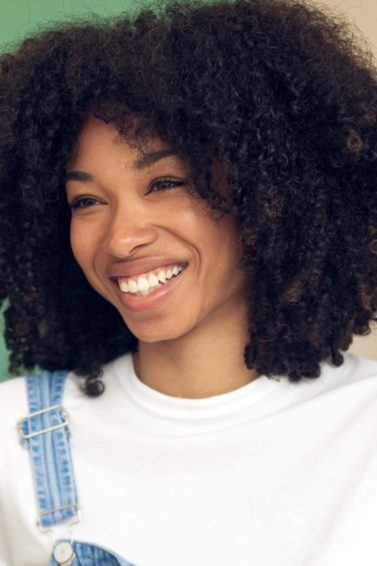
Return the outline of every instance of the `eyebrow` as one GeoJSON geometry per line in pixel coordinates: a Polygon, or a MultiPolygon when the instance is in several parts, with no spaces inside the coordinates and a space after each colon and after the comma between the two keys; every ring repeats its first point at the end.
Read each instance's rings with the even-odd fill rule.
{"type": "MultiPolygon", "coordinates": [[[[172,150],[157,150],[152,152],[145,154],[140,158],[135,161],[132,168],[138,171],[142,170],[150,166],[154,163],[164,158],[169,157],[173,155],[178,155],[176,151],[172,150]]],[[[82,171],[74,170],[67,173],[65,177],[65,183],[71,180],[75,180],[84,182],[95,181],[94,177],[90,174],[82,171]]]]}

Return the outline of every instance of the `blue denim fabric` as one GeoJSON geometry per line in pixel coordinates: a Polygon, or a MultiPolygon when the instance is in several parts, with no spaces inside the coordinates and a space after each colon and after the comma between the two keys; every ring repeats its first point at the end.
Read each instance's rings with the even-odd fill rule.
{"type": "MultiPolygon", "coordinates": [[[[76,516],[77,494],[73,471],[69,441],[69,432],[68,425],[49,432],[38,434],[30,438],[21,438],[21,444],[29,449],[37,494],[37,500],[39,505],[40,523],[41,527],[49,527],[65,519],[76,516]],[[57,511],[51,510],[66,507],[65,509],[57,511]]],[[[40,414],[31,416],[27,419],[22,419],[20,425],[24,434],[34,433],[50,427],[61,425],[65,420],[61,403],[65,379],[67,372],[61,371],[51,373],[47,372],[36,376],[26,376],[27,395],[30,414],[51,407],[58,406],[40,414]]]]}
{"type": "MultiPolygon", "coordinates": [[[[72,563],[72,566],[80,565],[81,566],[136,566],[120,556],[103,547],[79,541],[73,541],[72,545],[76,558],[72,563]]],[[[49,566],[57,566],[58,563],[52,554],[50,561],[49,566]]],[[[70,539],[59,539],[59,541],[68,540],[70,539]]]]}
{"type": "MultiPolygon", "coordinates": [[[[45,372],[39,375],[29,375],[25,377],[28,399],[29,415],[18,420],[18,429],[20,436],[20,445],[29,450],[39,510],[38,523],[42,529],[47,529],[56,524],[78,515],[79,505],[73,469],[69,439],[71,435],[68,422],[69,416],[62,405],[62,400],[65,381],[68,371],[45,372]]],[[[114,565],[131,566],[137,566],[109,549],[86,542],[72,540],[72,547],[76,556],[71,566],[110,566],[114,565]]],[[[54,566],[58,564],[52,552],[49,566],[54,566]]],[[[55,544],[68,540],[63,538],[55,540],[55,544]]]]}

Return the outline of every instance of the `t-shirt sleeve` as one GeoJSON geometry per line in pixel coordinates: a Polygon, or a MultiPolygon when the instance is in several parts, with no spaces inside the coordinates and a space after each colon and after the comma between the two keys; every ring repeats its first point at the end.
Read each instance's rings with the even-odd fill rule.
{"type": "Polygon", "coordinates": [[[3,499],[1,496],[4,495],[0,493],[0,562],[0,566],[12,566],[10,554],[10,544],[8,535],[6,527],[5,516],[3,505],[3,499]]]}
{"type": "Polygon", "coordinates": [[[8,469],[9,460],[12,456],[8,448],[12,445],[13,439],[10,431],[16,430],[16,422],[17,418],[23,417],[25,412],[25,406],[24,408],[26,394],[23,380],[16,378],[0,383],[0,566],[18,566],[12,559],[12,531],[17,525],[10,524],[8,507],[11,503],[10,487],[12,487],[13,478],[8,469]]]}

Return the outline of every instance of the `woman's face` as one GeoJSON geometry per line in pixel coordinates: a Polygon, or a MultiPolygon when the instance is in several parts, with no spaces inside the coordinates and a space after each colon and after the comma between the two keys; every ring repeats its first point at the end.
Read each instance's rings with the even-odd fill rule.
{"type": "MultiPolygon", "coordinates": [[[[117,309],[130,331],[142,341],[151,342],[176,339],[203,325],[220,322],[219,317],[234,315],[234,309],[246,309],[245,291],[247,287],[246,275],[236,267],[239,255],[237,243],[237,227],[231,214],[216,222],[211,217],[205,200],[192,197],[185,189],[185,180],[190,172],[185,162],[173,155],[151,162],[140,169],[133,166],[140,155],[120,137],[114,126],[91,117],[83,129],[79,139],[78,155],[68,164],[67,174],[73,171],[85,172],[87,180],[67,179],[66,189],[69,206],[82,197],[81,208],[72,209],[70,237],[73,254],[91,286],[117,309]],[[112,267],[124,262],[156,257],[169,259],[173,258],[189,264],[161,300],[157,300],[152,306],[134,311],[123,302],[121,290],[108,276],[112,267]],[[161,191],[160,185],[169,189],[161,191]]],[[[169,149],[159,138],[149,139],[147,152],[169,149]]]]}

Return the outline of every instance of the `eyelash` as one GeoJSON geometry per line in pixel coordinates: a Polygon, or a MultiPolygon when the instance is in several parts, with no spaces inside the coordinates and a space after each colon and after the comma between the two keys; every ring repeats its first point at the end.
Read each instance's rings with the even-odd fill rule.
{"type": "MultiPolygon", "coordinates": [[[[100,202],[96,199],[91,197],[83,197],[73,201],[73,202],[70,206],[71,209],[87,208],[92,205],[89,205],[79,206],[81,202],[90,201],[95,201],[100,202]]],[[[155,186],[159,186],[167,183],[171,184],[175,187],[185,185],[184,181],[162,180],[163,181],[158,181],[152,185],[152,189],[155,186]]],[[[166,187],[164,188],[160,188],[161,191],[165,191],[169,190],[174,187],[172,187],[166,187]]],[[[153,191],[150,191],[146,194],[149,194],[153,191]]]]}

